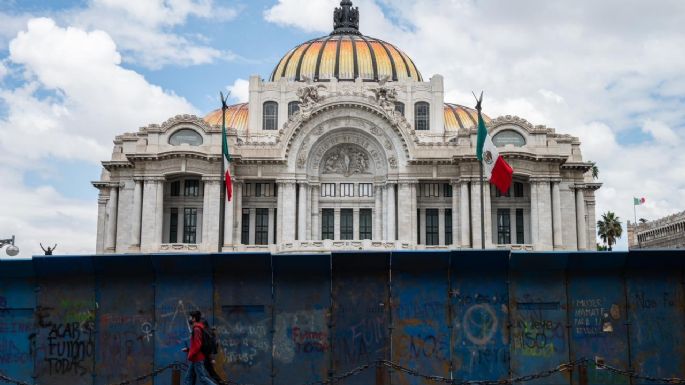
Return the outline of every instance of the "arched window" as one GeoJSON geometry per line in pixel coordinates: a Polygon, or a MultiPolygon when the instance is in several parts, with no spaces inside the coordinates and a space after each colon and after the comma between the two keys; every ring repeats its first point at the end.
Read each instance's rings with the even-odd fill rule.
{"type": "Polygon", "coordinates": [[[415,105],[415,130],[429,130],[430,128],[429,122],[430,110],[429,104],[426,102],[417,102],[415,105]]]}
{"type": "Polygon", "coordinates": [[[395,109],[395,111],[397,111],[402,115],[404,116],[405,112],[405,107],[404,103],[400,102],[396,102],[394,103],[395,109]]]}
{"type": "Polygon", "coordinates": [[[493,144],[498,147],[502,147],[508,144],[512,144],[517,147],[524,146],[526,143],[525,138],[519,133],[513,130],[503,130],[493,136],[492,140],[493,144]]]}
{"type": "Polygon", "coordinates": [[[263,130],[278,130],[278,104],[272,101],[268,101],[263,104],[263,130]]]}
{"type": "Polygon", "coordinates": [[[190,129],[180,129],[173,134],[169,139],[169,143],[174,146],[177,146],[183,144],[187,144],[193,146],[197,146],[202,145],[203,141],[202,136],[194,130],[190,129]]]}
{"type": "Polygon", "coordinates": [[[295,113],[300,110],[299,109],[300,103],[297,101],[293,101],[288,103],[288,116],[289,118],[295,113]]]}

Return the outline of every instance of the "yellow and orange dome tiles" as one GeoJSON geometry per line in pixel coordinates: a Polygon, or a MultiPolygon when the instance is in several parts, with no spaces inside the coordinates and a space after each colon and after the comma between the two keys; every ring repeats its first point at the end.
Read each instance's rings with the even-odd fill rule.
{"type": "Polygon", "coordinates": [[[297,46],[288,52],[279,62],[271,74],[270,81],[277,81],[282,78],[292,81],[303,81],[306,77],[315,81],[329,81],[334,78],[343,81],[352,81],[359,78],[365,81],[377,81],[386,76],[392,81],[412,80],[417,81],[422,81],[422,77],[412,60],[403,52],[391,44],[381,40],[359,34],[337,34],[325,36],[308,41],[297,46]]]}
{"type": "MultiPolygon", "coordinates": [[[[445,131],[456,131],[477,126],[477,112],[475,109],[456,104],[448,103],[444,103],[444,117],[445,131]]],[[[226,127],[235,129],[239,131],[245,131],[248,127],[248,115],[249,108],[247,103],[242,103],[229,106],[226,112],[226,127]]],[[[222,125],[222,113],[221,109],[217,109],[206,115],[204,119],[209,125],[222,125]]],[[[487,116],[483,114],[483,118],[487,124],[491,119],[487,116]]]]}

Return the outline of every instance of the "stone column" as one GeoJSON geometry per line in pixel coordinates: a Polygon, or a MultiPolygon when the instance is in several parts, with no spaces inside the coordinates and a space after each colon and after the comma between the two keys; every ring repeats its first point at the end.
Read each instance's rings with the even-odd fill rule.
{"type": "Polygon", "coordinates": [[[143,188],[142,183],[143,183],[142,178],[134,178],[134,184],[133,210],[132,227],[131,225],[132,233],[131,239],[132,241],[132,246],[139,248],[141,243],[141,232],[143,188]]]}
{"type": "Polygon", "coordinates": [[[110,186],[110,192],[108,205],[107,222],[105,244],[105,251],[113,254],[116,250],[116,232],[117,222],[118,200],[118,191],[119,187],[118,183],[112,183],[110,186]]]}
{"type": "Polygon", "coordinates": [[[299,198],[297,199],[298,207],[298,240],[302,241],[307,239],[306,231],[307,227],[306,213],[307,199],[307,188],[308,186],[304,183],[299,183],[299,198]]]}
{"type": "Polygon", "coordinates": [[[340,240],[340,208],[334,208],[334,240],[340,240]]]}
{"type": "Polygon", "coordinates": [[[283,182],[283,193],[282,212],[283,210],[282,222],[279,227],[282,229],[282,238],[283,242],[291,242],[295,240],[296,229],[295,225],[296,219],[296,185],[294,180],[288,180],[283,182]]]}
{"type": "Polygon", "coordinates": [[[459,225],[460,219],[459,202],[458,197],[460,192],[459,189],[459,185],[457,180],[451,181],[452,191],[452,242],[451,246],[456,246],[460,244],[458,240],[460,235],[460,229],[459,225]]]}
{"type": "Polygon", "coordinates": [[[533,246],[535,250],[539,250],[539,221],[538,198],[538,182],[533,179],[530,183],[530,195],[531,199],[530,220],[530,242],[533,246]]]}
{"type": "Polygon", "coordinates": [[[480,181],[476,180],[471,182],[471,190],[470,194],[471,202],[471,223],[472,243],[472,247],[476,249],[482,249],[481,235],[481,231],[480,188],[480,181]]]}
{"type": "Polygon", "coordinates": [[[252,245],[256,244],[256,208],[250,208],[249,211],[249,244],[252,245]]]}
{"type": "Polygon", "coordinates": [[[467,181],[462,181],[460,184],[460,188],[459,199],[460,203],[459,212],[460,220],[461,242],[462,247],[471,248],[471,241],[470,236],[471,228],[469,208],[470,197],[469,196],[469,187],[467,181]]]}
{"type": "Polygon", "coordinates": [[[374,224],[372,238],[374,240],[379,240],[383,239],[382,232],[383,231],[382,226],[383,221],[382,208],[382,187],[377,184],[374,188],[374,196],[375,202],[373,214],[373,220],[374,224]]]}
{"type": "Polygon", "coordinates": [[[203,237],[202,242],[206,250],[211,251],[218,251],[219,235],[220,214],[221,204],[221,177],[203,177],[204,187],[204,192],[205,198],[203,206],[203,227],[202,231],[203,237]]]}
{"type": "Polygon", "coordinates": [[[311,239],[317,240],[321,240],[320,229],[321,231],[320,224],[319,207],[320,189],[320,185],[313,185],[311,189],[311,239]]]}
{"type": "Polygon", "coordinates": [[[578,250],[587,250],[587,235],[585,206],[585,202],[582,188],[576,186],[576,210],[577,238],[577,242],[578,250]]]}
{"type": "Polygon", "coordinates": [[[413,180],[409,185],[411,199],[410,200],[411,206],[411,210],[412,214],[411,215],[412,223],[411,227],[412,231],[412,241],[414,244],[418,244],[417,233],[417,229],[419,225],[417,221],[417,212],[418,208],[417,201],[417,190],[418,182],[413,180]]]}
{"type": "Polygon", "coordinates": [[[107,206],[109,198],[103,194],[102,187],[98,197],[98,214],[97,231],[96,254],[103,254],[105,251],[106,225],[107,221],[107,206]]]}
{"type": "Polygon", "coordinates": [[[486,248],[493,248],[493,232],[492,219],[491,196],[491,189],[496,189],[496,186],[491,186],[489,182],[485,181],[483,187],[484,201],[484,212],[485,234],[485,240],[486,248]]]}
{"type": "Polygon", "coordinates": [[[438,216],[439,222],[438,221],[439,229],[439,245],[444,246],[445,244],[445,209],[443,208],[439,208],[438,212],[438,216]]]}
{"type": "Polygon", "coordinates": [[[538,194],[538,237],[538,244],[540,248],[539,250],[553,250],[553,217],[551,199],[551,188],[549,180],[542,180],[537,184],[538,194]]]}
{"type": "Polygon", "coordinates": [[[398,185],[398,201],[402,202],[400,211],[398,209],[398,241],[416,244],[416,228],[411,225],[416,222],[416,213],[414,205],[411,202],[412,196],[410,184],[406,182],[400,182],[398,185]]]}
{"type": "MultiPolygon", "coordinates": [[[[163,200],[158,202],[157,193],[158,187],[164,182],[164,178],[158,177],[145,177],[143,185],[142,221],[141,229],[141,252],[152,252],[159,251],[159,245],[155,243],[157,239],[155,231],[157,227],[156,222],[158,217],[157,213],[158,209],[163,215],[163,200]]],[[[179,224],[179,230],[182,230],[182,224],[179,224]]]]}
{"type": "Polygon", "coordinates": [[[233,193],[234,208],[233,236],[233,243],[237,245],[242,244],[241,230],[242,232],[242,190],[243,186],[242,182],[234,179],[233,182],[233,193]]]}
{"type": "Polygon", "coordinates": [[[276,225],[276,230],[277,244],[283,243],[283,204],[284,196],[285,184],[280,181],[276,181],[277,189],[277,212],[276,214],[277,218],[276,225]]]}
{"type": "Polygon", "coordinates": [[[386,210],[387,214],[387,218],[386,227],[387,231],[386,234],[386,238],[388,241],[392,241],[396,240],[396,230],[395,223],[396,225],[395,213],[396,215],[395,206],[395,183],[389,183],[386,185],[387,203],[386,210]]]}
{"type": "Polygon", "coordinates": [[[156,212],[156,218],[154,234],[155,234],[155,244],[159,247],[162,243],[163,239],[164,219],[164,188],[165,180],[163,179],[157,183],[156,196],[157,207],[156,212]]]}
{"type": "Polygon", "coordinates": [[[274,209],[272,208],[268,208],[268,244],[273,244],[274,240],[274,209]]]}
{"type": "Polygon", "coordinates": [[[359,207],[354,207],[353,210],[353,235],[352,240],[357,240],[361,239],[360,236],[359,209],[360,211],[359,207]]]}
{"type": "Polygon", "coordinates": [[[552,205],[553,227],[553,241],[554,249],[563,248],[562,227],[561,211],[560,196],[560,190],[559,181],[552,181],[552,205]]]}

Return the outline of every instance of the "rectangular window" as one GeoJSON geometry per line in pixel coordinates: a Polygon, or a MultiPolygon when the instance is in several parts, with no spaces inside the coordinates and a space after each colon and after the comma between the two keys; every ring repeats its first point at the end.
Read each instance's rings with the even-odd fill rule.
{"type": "Polygon", "coordinates": [[[437,183],[424,183],[422,184],[421,185],[421,196],[426,197],[438,197],[439,195],[439,189],[440,185],[437,183]]]}
{"type": "Polygon", "coordinates": [[[177,243],[178,239],[178,208],[171,208],[170,211],[170,216],[169,239],[169,243],[177,243]]]}
{"type": "Polygon", "coordinates": [[[498,244],[511,244],[511,233],[510,222],[510,209],[497,209],[497,222],[498,240],[498,244]]]}
{"type": "Polygon", "coordinates": [[[498,197],[510,197],[510,192],[511,188],[508,190],[507,190],[505,194],[502,194],[498,188],[495,188],[495,196],[498,197]]]}
{"type": "Polygon", "coordinates": [[[369,183],[360,183],[359,186],[359,196],[362,197],[369,197],[373,196],[373,184],[369,183]]]}
{"type": "Polygon", "coordinates": [[[353,197],[354,195],[354,184],[352,183],[341,183],[340,196],[343,197],[353,197]]]}
{"type": "Polygon", "coordinates": [[[175,181],[170,184],[170,196],[180,196],[180,181],[175,181]]]}
{"type": "Polygon", "coordinates": [[[321,196],[324,197],[335,197],[336,195],[336,187],[335,183],[323,183],[321,187],[321,196]]]}
{"type": "Polygon", "coordinates": [[[352,240],[354,235],[353,218],[353,209],[341,209],[340,214],[340,240],[352,240]]]}
{"type": "Polygon", "coordinates": [[[256,208],[255,234],[255,244],[260,245],[268,245],[268,233],[269,217],[267,208],[256,208]]]}
{"type": "Polygon", "coordinates": [[[255,196],[258,197],[270,197],[271,195],[271,183],[255,183],[255,196]]]}
{"type": "Polygon", "coordinates": [[[439,245],[439,238],[438,209],[426,209],[425,231],[426,237],[425,245],[439,245]]]}
{"type": "Polygon", "coordinates": [[[453,188],[451,184],[447,183],[444,183],[443,186],[443,196],[446,197],[452,197],[453,192],[453,188]]]}
{"type": "Polygon", "coordinates": [[[450,246],[453,242],[453,238],[452,217],[452,210],[450,209],[445,209],[445,213],[444,217],[445,223],[445,244],[450,246]]]}
{"type": "Polygon", "coordinates": [[[372,239],[372,209],[360,209],[359,226],[359,239],[372,239]]]}
{"type": "Polygon", "coordinates": [[[523,183],[519,182],[514,182],[514,197],[524,197],[524,187],[523,183]]]}
{"type": "Polygon", "coordinates": [[[187,179],[189,180],[185,180],[184,187],[184,196],[199,196],[199,191],[200,181],[196,179],[187,179]]]}
{"type": "Polygon", "coordinates": [[[183,243],[193,244],[197,243],[196,233],[197,229],[197,208],[184,208],[184,226],[183,243]]]}
{"type": "Polygon", "coordinates": [[[244,197],[248,197],[252,195],[252,183],[244,183],[243,185],[242,192],[242,196],[244,197]]]}
{"type": "Polygon", "coordinates": [[[523,244],[525,243],[524,234],[524,220],[523,209],[516,209],[516,238],[517,244],[523,244]]]}
{"type": "Polygon", "coordinates": [[[250,243],[250,210],[248,209],[243,209],[242,211],[241,234],[241,243],[246,245],[250,243]]]}
{"type": "Polygon", "coordinates": [[[334,240],[334,209],[322,209],[322,220],[321,224],[322,228],[322,239],[327,239],[334,240]]]}

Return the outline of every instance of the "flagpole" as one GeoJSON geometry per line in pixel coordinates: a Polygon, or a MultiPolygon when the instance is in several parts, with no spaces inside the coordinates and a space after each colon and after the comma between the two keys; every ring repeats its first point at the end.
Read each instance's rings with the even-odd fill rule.
{"type": "MultiPolygon", "coordinates": [[[[223,150],[222,148],[221,161],[221,178],[220,209],[219,238],[218,251],[221,252],[223,251],[225,223],[225,202],[226,198],[225,177],[225,169],[223,156],[223,150]]],[[[227,97],[226,100],[220,91],[220,96],[222,104],[222,135],[224,135],[226,131],[225,128],[225,114],[227,107],[226,103],[227,97]]],[[[224,138],[221,138],[223,144],[224,138]]]]}
{"type": "Polygon", "coordinates": [[[480,204],[481,226],[481,243],[482,249],[485,249],[485,236],[484,213],[484,174],[482,161],[479,161],[480,169],[480,204]]]}

